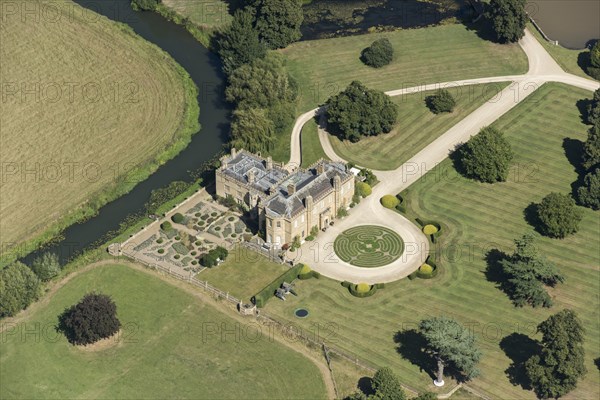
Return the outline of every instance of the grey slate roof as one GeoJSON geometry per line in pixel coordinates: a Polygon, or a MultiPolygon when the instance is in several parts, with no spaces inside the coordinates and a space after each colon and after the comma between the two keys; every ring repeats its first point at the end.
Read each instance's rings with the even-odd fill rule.
{"type": "Polygon", "coordinates": [[[324,174],[317,174],[316,169],[302,170],[292,174],[278,185],[276,194],[269,198],[265,205],[265,210],[267,214],[273,217],[285,217],[290,218],[305,209],[305,200],[307,196],[311,196],[316,203],[333,189],[333,178],[340,175],[341,183],[352,177],[352,173],[346,172],[344,163],[325,162],[324,174]],[[290,195],[288,192],[288,183],[295,183],[296,189],[294,193],[290,195]]]}
{"type": "Polygon", "coordinates": [[[265,162],[262,158],[246,152],[241,152],[228,161],[227,167],[222,168],[222,173],[232,177],[241,183],[249,184],[248,177],[250,172],[254,172],[254,183],[249,186],[267,195],[269,189],[283,179],[288,175],[287,171],[277,167],[274,167],[270,170],[266,168],[265,162]]]}

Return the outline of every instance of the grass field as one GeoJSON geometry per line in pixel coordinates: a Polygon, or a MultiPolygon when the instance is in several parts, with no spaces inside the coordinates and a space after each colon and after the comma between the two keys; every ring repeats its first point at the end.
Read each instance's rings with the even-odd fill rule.
{"type": "MultiPolygon", "coordinates": [[[[500,348],[500,342],[515,331],[537,339],[535,326],[550,315],[564,308],[574,309],[582,319],[586,332],[585,337],[586,365],[588,372],[575,391],[564,398],[573,399],[597,399],[600,395],[600,376],[593,360],[600,356],[600,316],[599,312],[600,272],[600,214],[585,208],[579,233],[562,240],[540,239],[538,243],[541,253],[557,264],[566,278],[565,283],[550,291],[555,304],[551,309],[515,308],[505,294],[486,278],[485,255],[488,249],[498,248],[506,252],[513,251],[512,240],[531,229],[525,221],[523,211],[530,203],[539,201],[550,191],[570,192],[570,184],[577,179],[577,174],[565,154],[564,142],[570,149],[574,140],[584,140],[588,126],[582,125],[576,101],[591,96],[590,92],[556,84],[546,84],[528,99],[497,121],[494,126],[504,130],[516,154],[509,182],[491,185],[476,183],[456,175],[450,162],[446,160],[403,193],[412,214],[442,222],[445,232],[437,243],[439,275],[433,280],[403,280],[387,285],[373,297],[362,299],[355,298],[337,282],[327,279],[300,281],[296,286],[300,297],[284,302],[270,302],[265,311],[289,321],[294,320],[293,311],[300,306],[309,309],[310,317],[296,322],[303,325],[333,323],[337,330],[328,342],[378,366],[390,366],[396,370],[404,382],[417,388],[434,390],[431,376],[410,361],[411,355],[400,356],[395,338],[396,332],[414,327],[422,318],[446,314],[473,328],[483,356],[480,366],[482,375],[469,384],[493,398],[512,399],[535,399],[534,394],[510,383],[505,371],[511,366],[511,358],[500,348]]],[[[522,349],[513,344],[510,349],[515,353],[522,349]]]]}
{"type": "Polygon", "coordinates": [[[217,28],[228,24],[232,19],[229,13],[228,2],[219,0],[162,0],[163,4],[183,16],[189,18],[189,20],[198,26],[212,28],[217,28]]]}
{"type": "Polygon", "coordinates": [[[579,61],[580,57],[586,58],[584,55],[589,57],[589,50],[580,50],[568,49],[559,45],[554,45],[545,40],[537,29],[530,23],[528,23],[528,28],[536,38],[554,59],[566,72],[589,79],[594,79],[586,73],[582,68],[579,61]]]}
{"type": "Polygon", "coordinates": [[[298,81],[300,89],[299,113],[312,109],[343,89],[353,80],[359,80],[369,87],[386,91],[423,84],[481,77],[523,73],[527,72],[527,60],[523,51],[516,45],[498,45],[482,39],[473,31],[460,24],[454,24],[428,28],[398,31],[301,42],[295,43],[280,52],[288,57],[288,68],[293,77],[298,81]],[[366,66],[359,60],[360,52],[374,41],[384,36],[393,43],[395,54],[392,63],[380,69],[376,69],[366,66]]]}
{"type": "Polygon", "coordinates": [[[302,163],[302,167],[307,167],[319,160],[321,158],[328,159],[320,143],[318,133],[318,127],[316,121],[312,119],[304,125],[301,134],[302,163]]]}
{"type": "Polygon", "coordinates": [[[100,206],[124,193],[185,147],[198,128],[198,109],[195,86],[187,74],[170,56],[133,33],[128,28],[97,15],[93,17],[76,4],[68,1],[70,13],[57,22],[45,18],[21,18],[19,13],[5,16],[1,32],[1,60],[0,79],[3,83],[2,126],[0,153],[3,174],[0,203],[0,234],[5,251],[13,244],[37,238],[37,242],[50,238],[63,228],[84,217],[93,214],[100,206]]]}
{"type": "Polygon", "coordinates": [[[197,275],[198,279],[205,280],[221,290],[228,292],[234,296],[247,302],[257,293],[276,278],[285,272],[288,268],[281,264],[273,262],[261,255],[244,247],[240,246],[230,253],[225,262],[217,267],[210,269],[205,269],[197,275]]]}
{"type": "Polygon", "coordinates": [[[312,362],[300,354],[270,339],[264,331],[261,337],[254,326],[247,327],[182,290],[146,273],[124,266],[101,266],[75,277],[43,304],[38,304],[33,312],[19,327],[38,327],[38,332],[44,332],[37,340],[31,335],[22,340],[19,331],[2,333],[3,344],[0,348],[0,370],[3,383],[0,387],[0,398],[116,398],[127,399],[204,398],[209,399],[258,398],[325,398],[325,387],[319,370],[312,362]],[[54,325],[64,308],[76,302],[86,293],[93,290],[111,295],[118,308],[118,316],[123,326],[121,339],[117,344],[99,351],[87,351],[71,346],[61,335],[55,340],[54,325]],[[214,327],[223,327],[232,331],[239,329],[237,338],[231,332],[224,336],[206,333],[214,327]]]}
{"type": "Polygon", "coordinates": [[[434,92],[430,91],[391,98],[399,107],[398,122],[390,133],[377,136],[364,138],[356,143],[341,140],[331,134],[329,138],[336,153],[346,160],[352,161],[362,166],[379,170],[389,170],[397,168],[418,152],[436,139],[447,130],[493,97],[505,87],[508,83],[488,84],[468,86],[449,89],[457,101],[455,110],[451,113],[433,114],[425,104],[425,98],[434,92]]]}

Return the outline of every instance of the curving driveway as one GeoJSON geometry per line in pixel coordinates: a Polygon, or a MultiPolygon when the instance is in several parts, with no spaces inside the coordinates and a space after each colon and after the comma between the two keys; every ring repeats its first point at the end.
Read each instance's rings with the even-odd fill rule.
{"type": "MultiPolygon", "coordinates": [[[[487,102],[451,128],[395,170],[375,171],[380,183],[373,188],[373,193],[354,208],[349,216],[339,221],[325,232],[321,232],[317,241],[304,243],[297,260],[308,264],[317,271],[333,279],[368,283],[391,282],[407,276],[418,268],[425,260],[429,252],[429,243],[418,227],[402,216],[381,206],[379,200],[382,195],[400,193],[446,158],[456,146],[467,141],[483,127],[489,125],[525,99],[545,82],[558,82],[593,91],[600,88],[600,82],[565,73],[530,32],[526,29],[524,37],[519,43],[528,57],[529,71],[523,75],[501,76],[432,84],[400,89],[386,92],[390,97],[447,87],[511,81],[510,85],[501,91],[494,99],[487,102]],[[352,226],[365,224],[384,225],[402,236],[406,246],[403,256],[391,264],[377,268],[359,268],[339,260],[333,250],[333,243],[338,234],[352,226]]],[[[301,164],[301,132],[303,125],[316,115],[322,114],[323,110],[318,108],[301,115],[296,121],[291,136],[291,156],[286,168],[293,170],[301,164]]],[[[345,161],[335,153],[329,140],[328,133],[319,127],[319,139],[325,153],[330,160],[345,161]]]]}

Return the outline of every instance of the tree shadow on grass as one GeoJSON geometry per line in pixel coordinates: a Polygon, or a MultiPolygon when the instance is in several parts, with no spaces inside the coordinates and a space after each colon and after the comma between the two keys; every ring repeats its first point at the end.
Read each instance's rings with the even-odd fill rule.
{"type": "Polygon", "coordinates": [[[375,393],[372,387],[372,378],[370,377],[365,376],[365,377],[360,378],[358,382],[358,389],[366,395],[369,396],[375,393]]]}
{"type": "Polygon", "coordinates": [[[525,362],[532,356],[539,353],[541,349],[539,343],[526,335],[518,333],[513,333],[501,339],[500,347],[512,361],[511,365],[505,370],[505,372],[511,383],[516,386],[520,385],[523,389],[528,390],[532,389],[530,381],[526,374],[525,367],[525,362]]]}
{"type": "Polygon", "coordinates": [[[589,117],[589,108],[593,102],[592,99],[587,98],[585,99],[580,99],[576,101],[576,107],[577,107],[580,114],[579,116],[582,123],[589,125],[588,119],[589,117]]]}
{"type": "Polygon", "coordinates": [[[531,202],[523,211],[525,221],[531,226],[535,229],[535,231],[543,235],[543,230],[541,227],[541,222],[538,215],[539,204],[531,202]]]}
{"type": "Polygon", "coordinates": [[[457,143],[453,149],[449,151],[448,156],[451,161],[454,168],[461,176],[466,177],[466,172],[462,163],[463,150],[466,143],[457,143]]]}
{"type": "Polygon", "coordinates": [[[504,291],[508,290],[508,276],[504,272],[502,267],[501,262],[509,258],[507,254],[498,249],[491,249],[486,253],[485,258],[487,265],[485,273],[486,279],[491,282],[496,283],[498,287],[504,291]]]}
{"type": "Polygon", "coordinates": [[[421,372],[426,371],[432,379],[436,378],[435,373],[437,366],[436,362],[433,357],[425,352],[424,349],[427,343],[423,335],[415,329],[408,329],[410,330],[398,331],[394,336],[394,342],[398,345],[397,350],[400,355],[414,365],[418,366],[421,372]]]}

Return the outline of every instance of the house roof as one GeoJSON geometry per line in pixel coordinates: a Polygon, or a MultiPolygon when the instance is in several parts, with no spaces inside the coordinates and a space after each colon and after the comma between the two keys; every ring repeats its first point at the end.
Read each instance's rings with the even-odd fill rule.
{"type": "Polygon", "coordinates": [[[265,160],[253,154],[246,152],[240,152],[233,157],[227,160],[227,165],[222,168],[222,173],[231,177],[240,182],[245,184],[262,193],[268,194],[270,188],[276,185],[289,174],[287,171],[274,165],[271,169],[267,169],[265,160]],[[254,182],[250,185],[249,178],[249,174],[254,174],[254,182]]]}

